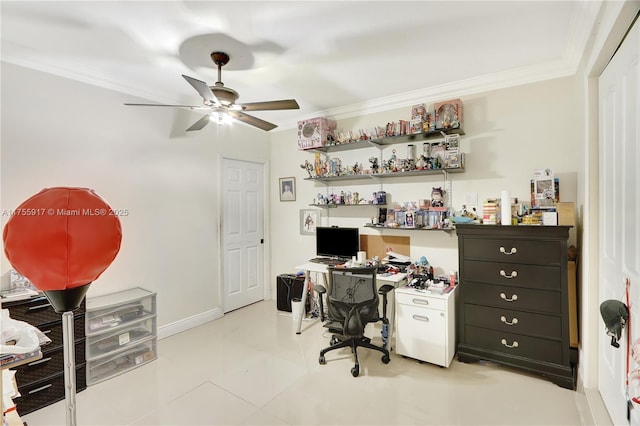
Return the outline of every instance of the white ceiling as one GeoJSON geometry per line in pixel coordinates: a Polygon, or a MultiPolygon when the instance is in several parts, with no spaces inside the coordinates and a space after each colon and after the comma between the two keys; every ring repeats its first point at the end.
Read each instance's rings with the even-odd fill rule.
{"type": "Polygon", "coordinates": [[[119,1],[1,1],[0,6],[1,20],[1,60],[122,92],[122,102],[147,102],[201,104],[201,98],[180,74],[189,75],[213,85],[218,73],[209,56],[213,50],[225,50],[232,58],[221,74],[224,84],[240,93],[239,103],[295,98],[302,109],[295,111],[256,111],[251,114],[288,129],[300,119],[322,115],[340,118],[422,102],[431,102],[480,91],[574,74],[601,5],[601,1],[314,1],[119,1]]]}

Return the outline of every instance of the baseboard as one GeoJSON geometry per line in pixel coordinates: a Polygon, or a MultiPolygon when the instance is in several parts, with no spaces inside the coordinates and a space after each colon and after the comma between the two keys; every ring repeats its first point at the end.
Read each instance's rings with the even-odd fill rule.
{"type": "Polygon", "coordinates": [[[223,317],[223,313],[221,308],[218,308],[208,311],[177,321],[173,323],[158,327],[158,339],[162,339],[187,330],[189,329],[223,317]]]}

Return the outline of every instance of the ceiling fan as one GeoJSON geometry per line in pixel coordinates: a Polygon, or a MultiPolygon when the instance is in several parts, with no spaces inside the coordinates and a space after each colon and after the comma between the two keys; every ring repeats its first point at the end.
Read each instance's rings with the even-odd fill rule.
{"type": "Polygon", "coordinates": [[[202,96],[204,106],[179,105],[124,103],[129,106],[157,106],[187,108],[193,110],[209,110],[209,113],[190,126],[186,131],[200,130],[211,121],[223,122],[230,117],[266,131],[274,129],[277,125],[247,114],[243,111],[278,110],[299,109],[298,103],[293,99],[247,103],[235,103],[239,96],[236,91],[225,86],[221,79],[222,67],[228,63],[230,58],[227,53],[218,51],[211,52],[211,58],[218,67],[218,79],[213,86],[209,86],[204,82],[185,75],[181,76],[202,96]]]}

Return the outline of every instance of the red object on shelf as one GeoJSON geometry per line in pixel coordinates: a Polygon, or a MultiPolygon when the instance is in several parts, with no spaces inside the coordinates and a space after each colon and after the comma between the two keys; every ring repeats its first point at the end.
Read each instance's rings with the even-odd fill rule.
{"type": "MultiPolygon", "coordinates": [[[[97,279],[113,261],[119,251],[122,237],[120,221],[108,204],[90,188],[56,187],[45,189],[26,200],[16,209],[4,227],[3,238],[5,255],[13,267],[39,289],[43,290],[56,309],[64,309],[62,305],[75,304],[76,298],[79,305],[90,283],[97,279]],[[63,299],[56,307],[50,294],[63,299]],[[79,290],[66,294],[56,292],[78,288],[79,290]]],[[[69,310],[76,307],[68,306],[69,310]]]]}

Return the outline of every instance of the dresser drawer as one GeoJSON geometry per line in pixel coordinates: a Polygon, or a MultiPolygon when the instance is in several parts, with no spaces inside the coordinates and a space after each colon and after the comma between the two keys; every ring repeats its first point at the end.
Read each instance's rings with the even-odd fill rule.
{"type": "Polygon", "coordinates": [[[560,340],[562,336],[562,324],[560,316],[555,316],[518,311],[507,309],[466,304],[464,307],[464,317],[467,324],[472,324],[479,327],[490,328],[498,331],[522,334],[535,337],[539,337],[560,340]]]}
{"type": "MultiPolygon", "coordinates": [[[[63,347],[52,351],[43,352],[42,359],[14,368],[16,372],[15,377],[19,386],[25,386],[48,377],[57,375],[64,370],[64,354],[63,347]]],[[[83,339],[74,345],[75,366],[81,365],[85,363],[85,343],[83,339]]]]}
{"type": "MultiPolygon", "coordinates": [[[[55,311],[45,296],[41,296],[25,301],[19,301],[3,303],[3,308],[8,308],[12,319],[26,322],[37,327],[41,325],[57,321],[61,321],[62,314],[55,311]]],[[[75,315],[85,313],[85,303],[84,299],[81,305],[78,309],[73,311],[75,315]]],[[[82,333],[84,336],[84,329],[82,333]]]]}
{"type": "Polygon", "coordinates": [[[500,353],[559,364],[562,362],[562,343],[559,341],[550,340],[517,334],[466,325],[465,328],[465,342],[469,345],[500,353]]]}
{"type": "Polygon", "coordinates": [[[463,243],[464,259],[472,259],[504,262],[523,263],[545,265],[558,265],[559,259],[561,259],[561,245],[559,241],[536,240],[529,240],[490,238],[466,238],[463,243]]]}
{"type": "MultiPolygon", "coordinates": [[[[46,406],[65,399],[65,388],[64,371],[57,375],[30,385],[18,388],[21,396],[14,399],[17,407],[17,411],[22,415],[27,414],[46,406]]],[[[86,389],[86,371],[85,364],[77,367],[75,372],[76,380],[76,393],[86,389]]]]}
{"type": "Polygon", "coordinates": [[[436,297],[431,297],[427,295],[422,295],[408,294],[400,292],[396,292],[395,296],[398,304],[400,304],[418,307],[442,310],[446,309],[447,302],[445,299],[436,297]]]}
{"type": "MultiPolygon", "coordinates": [[[[63,334],[63,325],[61,320],[53,323],[45,324],[38,326],[38,329],[50,339],[51,339],[51,343],[43,347],[43,350],[51,350],[60,348],[64,345],[63,334]]],[[[84,315],[74,317],[74,341],[78,342],[79,339],[84,339],[85,328],[84,319],[84,315]]]]}
{"type": "Polygon", "coordinates": [[[561,271],[559,267],[521,264],[500,263],[469,260],[464,260],[464,274],[462,278],[465,282],[470,281],[495,284],[524,287],[556,290],[560,290],[561,284],[561,271]]]}
{"type": "Polygon", "coordinates": [[[523,310],[534,311],[543,313],[558,314],[562,314],[562,306],[561,293],[557,291],[540,290],[505,286],[464,282],[461,287],[462,293],[462,302],[480,305],[484,305],[517,310],[523,310]]]}

